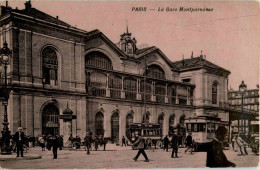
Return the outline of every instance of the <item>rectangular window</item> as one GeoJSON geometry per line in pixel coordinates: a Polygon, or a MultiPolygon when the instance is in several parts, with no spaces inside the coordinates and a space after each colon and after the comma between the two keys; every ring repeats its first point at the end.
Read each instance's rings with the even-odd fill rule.
{"type": "Polygon", "coordinates": [[[185,78],[187,79],[182,79],[182,82],[186,83],[190,83],[191,81],[191,79],[189,78],[185,78]]]}

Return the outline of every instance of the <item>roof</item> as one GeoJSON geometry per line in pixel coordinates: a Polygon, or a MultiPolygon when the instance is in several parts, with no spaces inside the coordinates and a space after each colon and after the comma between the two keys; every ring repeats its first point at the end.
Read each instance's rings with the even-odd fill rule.
{"type": "Polygon", "coordinates": [[[178,67],[181,71],[185,71],[194,69],[203,68],[209,68],[224,71],[222,72],[226,72],[230,74],[230,71],[223,68],[214,64],[209,61],[205,59],[201,56],[197,57],[196,57],[188,59],[184,59],[179,61],[173,62],[174,65],[178,67]]]}
{"type": "Polygon", "coordinates": [[[139,49],[137,49],[135,53],[137,55],[141,54],[149,50],[150,49],[154,48],[154,46],[145,48],[139,49]]]}

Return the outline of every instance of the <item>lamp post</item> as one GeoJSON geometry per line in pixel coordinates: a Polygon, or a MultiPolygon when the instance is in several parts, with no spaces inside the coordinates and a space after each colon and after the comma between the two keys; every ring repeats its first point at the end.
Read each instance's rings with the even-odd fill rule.
{"type": "MultiPolygon", "coordinates": [[[[243,80],[239,87],[239,92],[241,93],[242,97],[241,105],[242,113],[240,115],[240,121],[242,116],[242,120],[241,124],[243,124],[243,120],[244,114],[243,116],[244,106],[244,100],[243,102],[244,98],[244,93],[247,89],[247,86],[244,82],[243,80]]],[[[241,126],[244,131],[244,136],[245,134],[245,123],[244,121],[244,125],[241,126]]],[[[239,120],[238,122],[238,132],[240,132],[240,128],[239,130],[240,127],[239,124],[239,120]]]]}
{"type": "Polygon", "coordinates": [[[11,154],[10,139],[10,132],[8,127],[9,123],[8,122],[7,109],[9,94],[10,91],[9,90],[7,87],[7,66],[10,62],[11,60],[11,56],[12,52],[11,51],[8,47],[8,43],[4,42],[3,47],[0,51],[1,62],[4,64],[5,78],[5,82],[3,90],[2,88],[1,90],[4,99],[2,103],[3,103],[4,107],[4,119],[2,124],[3,124],[2,136],[1,147],[1,152],[2,156],[4,154],[6,155],[11,154]]]}

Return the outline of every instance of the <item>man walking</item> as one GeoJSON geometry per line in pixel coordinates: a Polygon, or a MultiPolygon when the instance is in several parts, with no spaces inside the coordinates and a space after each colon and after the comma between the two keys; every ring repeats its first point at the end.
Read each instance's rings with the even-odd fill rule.
{"type": "Polygon", "coordinates": [[[164,139],[164,151],[166,148],[166,152],[168,152],[168,150],[169,140],[167,134],[164,139]]]}
{"type": "Polygon", "coordinates": [[[91,154],[90,153],[90,149],[93,139],[92,141],[92,136],[90,132],[87,132],[85,138],[84,137],[85,142],[85,146],[87,149],[87,155],[91,154]]]}
{"type": "Polygon", "coordinates": [[[124,136],[122,138],[122,146],[125,145],[126,147],[126,140],[124,136]]]}
{"type": "Polygon", "coordinates": [[[191,149],[191,153],[192,155],[193,146],[193,142],[192,137],[190,131],[188,136],[187,136],[186,140],[187,150],[186,148],[185,153],[190,149],[191,149]]]}
{"type": "Polygon", "coordinates": [[[240,136],[236,135],[235,136],[235,140],[237,144],[240,149],[241,155],[243,156],[248,155],[246,148],[245,143],[241,138],[240,136]]]}
{"type": "Polygon", "coordinates": [[[177,154],[178,152],[178,137],[175,133],[175,130],[173,133],[171,144],[172,142],[172,151],[171,158],[174,158],[174,154],[175,152],[175,157],[178,158],[177,154]]]}
{"type": "Polygon", "coordinates": [[[25,137],[24,135],[23,128],[21,127],[19,127],[17,132],[15,133],[14,140],[16,142],[17,150],[17,157],[19,157],[19,152],[21,152],[21,157],[23,157],[23,145],[25,141],[25,137]]]}
{"type": "Polygon", "coordinates": [[[52,138],[51,136],[51,140],[53,152],[53,159],[57,159],[57,152],[59,144],[58,139],[58,137],[57,136],[53,136],[52,138]]]}
{"type": "Polygon", "coordinates": [[[137,140],[134,144],[131,145],[136,146],[137,146],[137,147],[139,150],[135,158],[132,159],[136,161],[137,161],[138,158],[141,153],[142,153],[145,159],[145,162],[149,162],[149,160],[144,150],[145,148],[145,139],[143,137],[139,136],[137,140]]]}
{"type": "Polygon", "coordinates": [[[208,147],[207,154],[206,166],[209,167],[213,168],[224,167],[234,167],[237,165],[232,162],[228,161],[223,151],[223,146],[222,142],[225,138],[226,132],[227,134],[227,129],[223,126],[219,126],[215,133],[215,137],[216,136],[209,145],[208,147]]]}

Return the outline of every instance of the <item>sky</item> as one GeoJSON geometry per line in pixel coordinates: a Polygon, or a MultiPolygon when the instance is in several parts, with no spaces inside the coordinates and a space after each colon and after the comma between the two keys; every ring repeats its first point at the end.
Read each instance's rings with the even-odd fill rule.
{"type": "MultiPolygon", "coordinates": [[[[137,41],[137,46],[156,46],[172,61],[180,60],[184,57],[189,59],[193,50],[194,56],[199,56],[202,50],[203,55],[206,55],[206,59],[232,72],[229,77],[229,86],[236,90],[243,79],[248,89],[254,89],[259,82],[260,22],[260,15],[259,2],[241,1],[173,1],[81,1],[40,1],[32,0],[32,7],[36,8],[55,17],[59,15],[59,19],[79,28],[88,31],[99,29],[113,42],[118,44],[121,34],[126,31],[126,24],[130,31],[137,41]],[[190,8],[213,8],[212,12],[187,12],[179,11],[179,7],[190,8]],[[146,11],[132,11],[136,7],[146,8],[146,11]],[[166,11],[166,7],[173,8],[177,8],[177,11],[166,11]],[[158,11],[158,8],[164,8],[164,11],[158,11]]],[[[14,8],[23,9],[25,1],[9,1],[9,5],[14,8]]]]}

